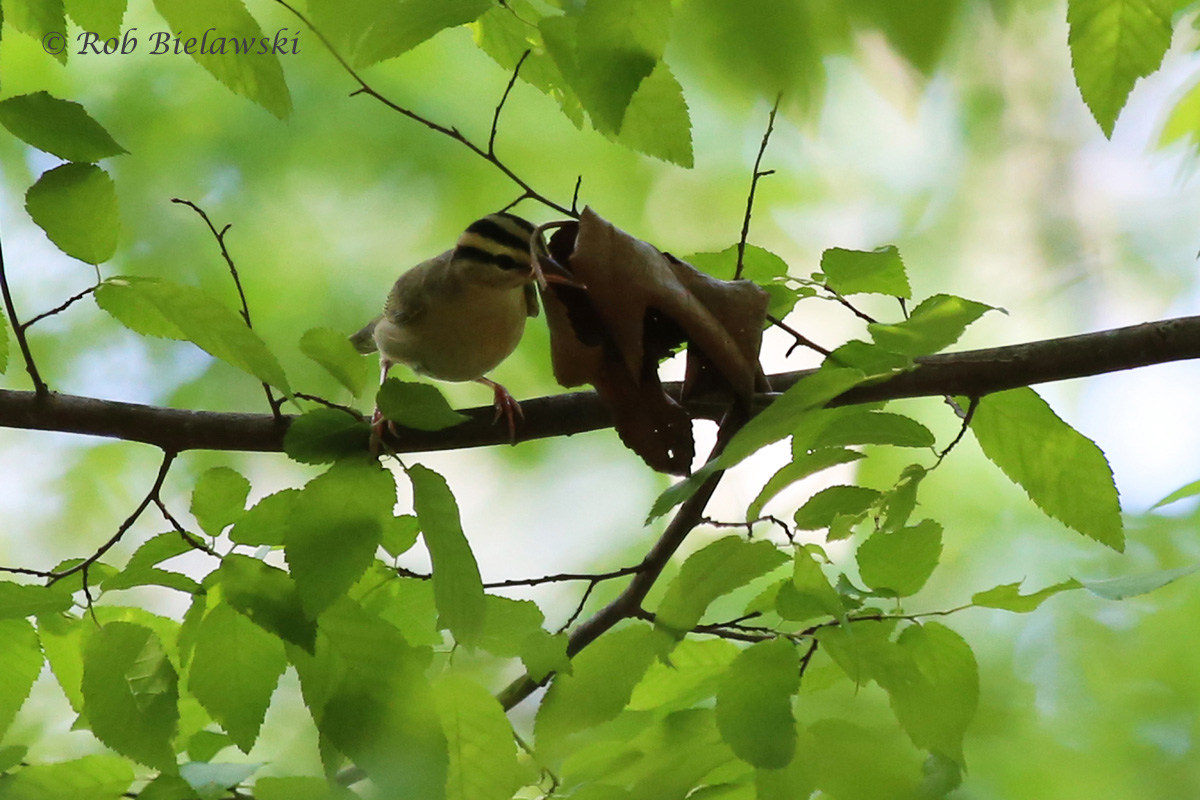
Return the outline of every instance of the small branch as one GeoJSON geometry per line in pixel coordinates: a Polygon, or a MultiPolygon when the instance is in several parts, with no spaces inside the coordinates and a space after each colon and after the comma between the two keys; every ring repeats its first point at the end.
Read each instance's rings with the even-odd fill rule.
{"type": "Polygon", "coordinates": [[[831,351],[813,342],[809,339],[793,329],[781,320],[769,314],[765,317],[773,325],[779,328],[792,336],[795,340],[786,352],[784,357],[790,357],[794,350],[799,346],[803,345],[827,357],[831,355],[831,351]]]}
{"type": "Polygon", "coordinates": [[[521,586],[534,586],[558,582],[583,581],[596,583],[636,574],[645,568],[640,564],[603,573],[561,573],[534,578],[504,580],[483,584],[485,588],[503,588],[521,586]]]}
{"type": "Polygon", "coordinates": [[[700,524],[716,528],[744,528],[749,536],[753,536],[753,526],[758,523],[769,522],[779,527],[790,542],[794,543],[795,535],[786,523],[771,514],[744,522],[724,522],[705,517],[701,517],[700,524]]]}
{"type": "MultiPolygon", "coordinates": [[[[246,297],[237,268],[225,244],[225,236],[231,226],[231,222],[218,230],[204,210],[189,200],[174,198],[170,202],[186,206],[192,209],[202,218],[217,242],[222,256],[227,265],[233,279],[241,305],[241,314],[248,328],[253,329],[251,318],[246,297]]],[[[274,418],[278,421],[282,419],[280,408],[283,402],[277,402],[269,385],[264,380],[262,384],[274,418]]]]}
{"type": "Polygon", "coordinates": [[[37,322],[60,313],[64,311],[72,305],[83,298],[93,293],[99,288],[99,284],[95,284],[77,293],[56,307],[48,311],[44,312],[21,324],[22,330],[26,330],[37,322]]]}
{"type": "Polygon", "coordinates": [[[337,403],[315,395],[301,392],[294,392],[293,396],[298,399],[301,399],[316,403],[325,407],[344,412],[358,421],[367,422],[367,417],[353,407],[337,403]]]}
{"type": "Polygon", "coordinates": [[[488,141],[487,152],[488,157],[495,158],[495,152],[494,145],[501,113],[504,106],[517,80],[521,67],[532,51],[527,49],[521,56],[516,65],[500,101],[495,110],[488,141]]]}
{"type": "MultiPolygon", "coordinates": [[[[343,69],[359,86],[350,96],[362,94],[368,95],[392,110],[433,131],[456,141],[492,165],[523,191],[525,198],[532,199],[557,212],[577,219],[579,215],[546,197],[535,190],[494,154],[490,138],[487,150],[466,138],[458,129],[441,125],[392,101],[370,86],[336,49],[328,38],[316,28],[306,16],[285,0],[274,0],[289,11],[314,33],[343,69]]],[[[492,140],[496,133],[493,127],[492,140]]],[[[516,80],[515,70],[512,81],[516,80]]],[[[496,117],[500,116],[498,107],[496,117]]]]}
{"type": "Polygon", "coordinates": [[[29,347],[25,331],[27,326],[21,324],[17,316],[6,273],[2,244],[0,242],[0,292],[2,292],[6,312],[24,361],[25,367],[34,387],[34,393],[40,400],[49,396],[49,390],[39,373],[29,347]]]}
{"type": "Polygon", "coordinates": [[[768,118],[768,124],[761,143],[754,165],[751,184],[749,190],[741,234],[737,249],[737,262],[734,276],[735,280],[742,278],[744,256],[750,225],[755,194],[758,182],[760,178],[773,174],[775,170],[760,171],[761,162],[768,144],[782,97],[781,93],[776,99],[768,118]]]}
{"type": "MultiPolygon", "coordinates": [[[[980,401],[980,397],[975,396],[970,397],[968,407],[962,415],[960,428],[956,436],[950,443],[938,456],[933,468],[939,466],[949,453],[961,442],[970,426],[971,421],[980,401]]],[[[953,403],[953,399],[947,396],[947,401],[953,403]]]]}
{"type": "Polygon", "coordinates": [[[861,311],[851,303],[841,294],[827,287],[823,287],[832,294],[831,298],[846,308],[859,318],[868,323],[875,323],[878,321],[869,315],[861,311]]]}
{"type": "Polygon", "coordinates": [[[571,208],[571,216],[578,218],[578,203],[583,177],[581,173],[577,178],[572,195],[571,208]]]}
{"type": "Polygon", "coordinates": [[[156,495],[153,500],[163,517],[189,546],[213,556],[219,555],[218,553],[199,539],[187,531],[170,512],[160,497],[156,495]]]}

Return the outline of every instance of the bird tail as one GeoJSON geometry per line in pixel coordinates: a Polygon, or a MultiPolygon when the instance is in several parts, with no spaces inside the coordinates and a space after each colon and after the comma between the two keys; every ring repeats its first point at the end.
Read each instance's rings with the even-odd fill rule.
{"type": "Polygon", "coordinates": [[[377,317],[350,337],[350,342],[359,353],[366,354],[376,351],[377,347],[374,337],[374,332],[377,325],[382,317],[377,317]]]}

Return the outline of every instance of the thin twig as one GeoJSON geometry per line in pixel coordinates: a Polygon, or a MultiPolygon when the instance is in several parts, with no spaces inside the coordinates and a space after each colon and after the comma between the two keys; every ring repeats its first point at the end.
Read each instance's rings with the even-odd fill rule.
{"type": "Polygon", "coordinates": [[[803,345],[827,357],[831,355],[831,351],[817,344],[793,329],[782,321],[769,313],[766,317],[769,322],[792,336],[795,340],[786,352],[784,357],[790,357],[793,351],[799,346],[803,345]]]}
{"type": "Polygon", "coordinates": [[[25,366],[33,385],[36,396],[41,399],[49,396],[49,390],[39,373],[29,347],[25,331],[26,326],[22,325],[17,316],[6,273],[2,244],[0,244],[0,291],[2,291],[6,312],[24,361],[25,366]]]}
{"type": "MultiPolygon", "coordinates": [[[[967,430],[968,430],[974,414],[980,402],[980,398],[976,396],[969,397],[968,407],[962,417],[960,429],[955,437],[945,449],[939,454],[933,468],[937,468],[946,457],[960,442],[964,437],[967,430]]],[[[948,401],[953,403],[952,398],[947,397],[948,401]]]]}
{"type": "Polygon", "coordinates": [[[847,300],[844,296],[828,287],[824,287],[832,296],[834,300],[852,312],[856,316],[866,322],[873,324],[877,322],[874,318],[859,309],[847,300]]]}
{"type": "MultiPolygon", "coordinates": [[[[228,267],[235,285],[241,304],[241,314],[248,328],[253,329],[251,318],[246,297],[237,268],[225,244],[225,236],[231,226],[231,222],[218,230],[204,210],[194,203],[188,200],[179,198],[172,198],[171,202],[189,207],[199,215],[208,227],[218,244],[222,256],[228,267]]],[[[277,402],[269,385],[265,380],[262,384],[273,416],[278,422],[282,420],[281,408],[282,402],[277,402]]]]}
{"type": "Polygon", "coordinates": [[[159,496],[155,496],[154,501],[160,512],[163,517],[189,546],[213,556],[218,556],[217,552],[186,530],[171,513],[159,496]]]}
{"type": "Polygon", "coordinates": [[[766,515],[743,522],[727,522],[719,521],[706,517],[701,517],[700,524],[716,528],[745,528],[749,537],[753,535],[753,526],[758,523],[769,522],[779,527],[790,542],[794,542],[795,534],[785,522],[772,515],[766,515]]]}
{"type": "Polygon", "coordinates": [[[42,313],[21,324],[22,330],[26,330],[36,323],[44,319],[58,314],[64,311],[76,302],[93,293],[99,288],[100,284],[95,284],[71,296],[58,306],[48,311],[42,313]]]}
{"type": "Polygon", "coordinates": [[[368,95],[392,110],[432,130],[458,142],[492,165],[523,191],[528,199],[532,199],[557,212],[576,218],[578,214],[551,200],[535,190],[492,152],[472,142],[456,128],[443,126],[390,100],[369,85],[337,50],[329,39],[301,12],[285,0],[274,0],[289,11],[313,32],[351,78],[359,84],[359,88],[352,92],[351,96],[362,94],[368,95]]]}
{"type": "Polygon", "coordinates": [[[744,264],[744,254],[747,242],[752,214],[754,198],[758,182],[760,178],[773,174],[774,170],[761,171],[760,166],[772,132],[777,112],[782,98],[781,93],[776,99],[768,118],[768,124],[760,145],[754,165],[751,184],[749,190],[741,234],[737,249],[737,262],[734,276],[735,280],[742,278],[744,264]]]}
{"type": "Polygon", "coordinates": [[[294,392],[293,396],[298,399],[302,399],[319,404],[328,408],[344,412],[359,421],[366,421],[367,417],[353,407],[337,403],[326,399],[319,396],[301,392],[294,392]]]}
{"type": "Polygon", "coordinates": [[[573,217],[578,217],[578,203],[583,177],[581,173],[577,178],[572,195],[571,208],[571,213],[573,217]]]}
{"type": "Polygon", "coordinates": [[[488,141],[487,154],[490,158],[495,158],[494,144],[497,133],[500,116],[503,108],[517,80],[521,67],[532,51],[527,49],[519,59],[514,69],[504,92],[495,110],[488,141]]]}
{"type": "Polygon", "coordinates": [[[561,573],[533,578],[503,580],[484,584],[484,588],[501,588],[521,586],[535,586],[549,583],[577,581],[586,581],[596,583],[636,574],[645,568],[640,564],[602,573],[561,573]]]}

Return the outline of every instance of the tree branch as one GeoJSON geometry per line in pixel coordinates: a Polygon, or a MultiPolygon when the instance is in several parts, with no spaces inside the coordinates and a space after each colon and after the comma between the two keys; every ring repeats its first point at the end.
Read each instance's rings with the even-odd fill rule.
{"type": "Polygon", "coordinates": [[[27,325],[22,325],[17,316],[7,277],[3,255],[2,243],[0,246],[0,291],[2,295],[6,313],[23,358],[25,366],[34,387],[34,394],[38,399],[43,399],[49,395],[48,387],[40,376],[27,341],[26,330],[27,325]]]}
{"type": "MultiPolygon", "coordinates": [[[[1097,375],[1174,361],[1200,358],[1200,317],[1187,317],[1088,334],[1003,347],[923,357],[915,369],[875,384],[856,387],[830,402],[836,406],[922,396],[960,395],[974,397],[1023,386],[1097,375]]],[[[268,414],[210,412],[165,408],[53,393],[39,399],[34,391],[0,390],[0,427],[73,433],[141,442],[175,452],[197,449],[261,452],[281,452],[286,428],[294,417],[286,416],[278,423],[268,414]]],[[[594,392],[573,392],[522,401],[525,419],[516,437],[520,441],[571,435],[611,427],[611,416],[594,392]]],[[[397,452],[422,452],[508,444],[508,430],[493,425],[494,409],[490,406],[463,410],[470,421],[436,433],[401,428],[396,436],[385,435],[386,442],[397,452]]],[[[725,403],[701,398],[687,404],[689,411],[701,418],[718,418],[725,403]]],[[[769,376],[773,389],[780,393],[813,371],[805,370],[769,376]]],[[[758,395],[756,408],[768,406],[775,394],[758,395]]],[[[668,392],[678,398],[679,383],[664,384],[668,392]]]]}

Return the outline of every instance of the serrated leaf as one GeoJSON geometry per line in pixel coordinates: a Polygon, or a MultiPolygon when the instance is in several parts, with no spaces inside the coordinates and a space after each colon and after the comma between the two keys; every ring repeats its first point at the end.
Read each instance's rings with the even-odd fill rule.
{"type": "Polygon", "coordinates": [[[371,564],[381,540],[384,521],[392,519],[392,510],[396,502],[395,484],[391,473],[375,462],[347,460],[337,463],[305,486],[294,505],[284,544],[284,553],[297,589],[309,617],[313,618],[347,592],[371,564]]]}
{"type": "Polygon", "coordinates": [[[32,625],[24,619],[2,619],[0,623],[0,675],[4,676],[0,683],[0,740],[2,740],[18,711],[28,697],[33,684],[41,670],[44,659],[37,634],[32,625]]]}
{"type": "Polygon", "coordinates": [[[1026,595],[1019,594],[1022,581],[998,586],[988,590],[974,594],[971,599],[972,604],[983,607],[1005,610],[1017,613],[1027,613],[1033,611],[1049,598],[1061,592],[1081,588],[1082,584],[1073,578],[1026,595]]]}
{"type": "Polygon", "coordinates": [[[920,303],[912,312],[907,320],[894,324],[868,323],[868,330],[877,345],[898,354],[910,356],[920,356],[938,352],[957,341],[968,326],[993,307],[951,295],[939,294],[930,297],[920,303]]]}
{"type": "Polygon", "coordinates": [[[96,33],[101,40],[122,36],[121,25],[126,8],[126,0],[64,0],[65,11],[78,26],[85,31],[96,33]]]}
{"type": "Polygon", "coordinates": [[[188,689],[242,751],[248,753],[256,740],[272,694],[287,663],[282,641],[251,622],[227,604],[219,603],[204,616],[199,629],[189,670],[188,689]]]}
{"type": "Polygon", "coordinates": [[[83,649],[88,635],[95,630],[94,624],[87,625],[79,618],[55,614],[45,614],[37,619],[37,629],[43,652],[52,671],[71,707],[77,714],[83,711],[83,700],[81,688],[83,669],[83,649]]]}
{"type": "MultiPolygon", "coordinates": [[[[779,281],[788,275],[788,266],[781,257],[761,247],[747,243],[744,251],[742,278],[754,281],[767,291],[771,298],[767,314],[781,320],[790,313],[799,298],[798,291],[779,281]]],[[[737,261],[737,246],[733,245],[720,252],[712,253],[697,253],[686,256],[682,260],[711,275],[723,280],[733,280],[736,273],[737,261]]]]}
{"type": "Polygon", "coordinates": [[[237,471],[227,467],[220,466],[209,469],[198,478],[192,496],[190,511],[206,533],[213,537],[217,536],[228,526],[236,522],[244,514],[246,500],[251,487],[249,481],[237,471]]]}
{"type": "Polygon", "coordinates": [[[793,643],[781,637],[755,644],[743,651],[730,666],[724,681],[716,696],[716,720],[723,739],[740,758],[759,768],[778,769],[786,767],[795,755],[797,738],[791,700],[800,685],[799,656],[793,643]]]}
{"type": "Polygon", "coordinates": [[[894,532],[906,525],[916,507],[918,490],[929,471],[919,464],[911,464],[902,470],[900,478],[895,486],[885,494],[882,505],[880,530],[887,532],[894,532]]]}
{"type": "Polygon", "coordinates": [[[377,395],[377,405],[384,417],[403,426],[420,430],[435,431],[455,426],[465,421],[469,418],[453,410],[440,391],[432,385],[423,383],[403,382],[390,377],[382,385],[377,395]]]}
{"type": "Polygon", "coordinates": [[[861,251],[838,248],[831,248],[824,251],[821,260],[821,268],[829,288],[844,296],[863,293],[881,294],[907,299],[911,298],[911,288],[908,281],[903,261],[895,245],[887,245],[871,251],[861,251]]]}
{"type": "Polygon", "coordinates": [[[797,530],[817,530],[829,527],[839,515],[854,517],[864,513],[881,496],[879,491],[859,486],[837,485],[819,491],[807,500],[795,513],[794,519],[797,530]]]}
{"type": "Polygon", "coordinates": [[[670,584],[655,616],[656,624],[680,634],[690,631],[700,620],[711,603],[718,598],[745,585],[787,561],[787,556],[769,541],[747,542],[736,536],[729,536],[717,540],[691,555],[682,566],[679,573],[670,584]]]}
{"type": "Polygon", "coordinates": [[[625,111],[617,141],[632,150],[688,168],[693,167],[694,161],[689,109],[679,82],[665,63],[659,62],[637,88],[625,111]]]}
{"type": "Polygon", "coordinates": [[[539,681],[545,680],[552,673],[566,673],[571,671],[571,662],[567,651],[569,640],[566,633],[551,634],[543,629],[530,634],[522,641],[519,656],[532,680],[539,681]]]}
{"type": "Polygon", "coordinates": [[[202,800],[217,800],[228,795],[231,788],[239,785],[257,771],[263,765],[255,764],[190,762],[180,766],[180,776],[202,800]]]}
{"type": "Polygon", "coordinates": [[[1157,70],[1171,42],[1173,5],[1165,0],[1069,0],[1067,16],[1069,27],[1068,39],[1076,82],[1084,101],[1107,137],[1111,137],[1115,122],[1137,80],[1157,70]]]}
{"type": "Polygon", "coordinates": [[[28,748],[24,746],[13,745],[9,746],[0,747],[0,775],[2,775],[23,762],[28,752],[28,748]]]}
{"type": "Polygon", "coordinates": [[[1200,480],[1198,480],[1183,486],[1167,495],[1148,509],[1153,510],[1171,504],[1180,500],[1200,495],[1200,480]]]}
{"type": "Polygon", "coordinates": [[[1190,574],[1200,570],[1200,565],[1192,565],[1174,569],[1139,575],[1092,581],[1080,581],[1083,587],[1094,594],[1107,600],[1121,600],[1151,592],[1190,574]]]}
{"type": "Polygon", "coordinates": [[[490,693],[476,682],[451,673],[433,685],[435,701],[448,744],[449,767],[446,785],[446,800],[506,800],[511,797],[517,782],[517,757],[513,729],[502,707],[490,693]]]}
{"type": "Polygon", "coordinates": [[[772,500],[778,493],[795,483],[837,465],[853,462],[865,458],[864,453],[836,447],[820,449],[794,457],[792,461],[782,467],[768,480],[754,500],[747,506],[746,519],[750,520],[758,518],[766,504],[772,500]]]}
{"type": "Polygon", "coordinates": [[[491,7],[490,0],[355,0],[349,2],[334,0],[311,0],[309,7],[314,24],[335,43],[340,53],[354,66],[360,68],[400,55],[443,30],[472,22],[491,7]]]}
{"type": "Polygon", "coordinates": [[[209,762],[225,749],[234,745],[232,740],[226,733],[208,730],[201,730],[192,735],[188,740],[187,755],[194,761],[209,762]]]}
{"type": "Polygon", "coordinates": [[[176,769],[172,740],[178,720],[177,675],[154,632],[141,625],[125,622],[110,622],[92,635],[87,643],[82,684],[84,711],[92,731],[98,739],[114,750],[138,762],[172,774],[176,769]]]}
{"type": "Polygon", "coordinates": [[[544,616],[537,604],[528,600],[518,600],[489,594],[485,596],[485,628],[479,642],[481,648],[495,655],[506,658],[514,658],[520,655],[523,641],[526,637],[542,629],[544,616]]]}
{"type": "Polygon", "coordinates": [[[820,616],[840,617],[845,613],[842,601],[817,562],[806,549],[800,548],[795,553],[792,580],[781,586],[775,599],[776,610],[785,620],[802,621],[820,616]]]}
{"type": "Polygon", "coordinates": [[[409,467],[408,474],[412,481],[414,506],[433,567],[433,589],[441,626],[449,629],[456,641],[468,646],[477,645],[485,627],[486,607],[478,565],[462,530],[457,503],[444,478],[420,464],[409,467]]]}
{"type": "Polygon", "coordinates": [[[27,584],[19,584],[9,581],[0,581],[0,619],[22,618],[34,615],[52,614],[65,611],[72,606],[71,592],[64,591],[56,585],[51,587],[27,584]]]}
{"type": "Polygon", "coordinates": [[[275,32],[273,36],[266,36],[241,0],[154,0],[154,5],[176,37],[184,40],[193,38],[202,44],[189,53],[194,60],[230,90],[254,102],[280,119],[286,119],[292,111],[291,99],[276,52],[278,47],[284,52],[297,39],[285,29],[275,32]]]}
{"type": "Polygon", "coordinates": [[[896,626],[895,620],[880,620],[821,627],[815,635],[823,650],[856,686],[862,686],[873,680],[891,658],[894,644],[889,640],[896,626]]]}
{"type": "Polygon", "coordinates": [[[292,420],[284,436],[284,451],[292,459],[301,463],[312,464],[331,463],[347,455],[366,452],[370,437],[370,426],[365,422],[336,409],[320,408],[307,412],[292,420]]]}
{"type": "Polygon", "coordinates": [[[368,362],[353,347],[345,335],[330,328],[312,328],[304,333],[300,340],[300,348],[303,353],[322,367],[355,396],[359,395],[365,386],[368,375],[368,362]]]}
{"type": "Polygon", "coordinates": [[[933,520],[926,520],[892,533],[876,531],[859,546],[857,557],[861,578],[866,585],[877,592],[891,596],[904,597],[914,594],[922,588],[938,564],[942,546],[942,526],[933,520]]]}
{"type": "Polygon", "coordinates": [[[1020,388],[986,396],[979,402],[971,423],[971,429],[985,454],[1015,483],[1021,486],[1038,507],[1067,526],[1118,551],[1124,549],[1124,536],[1118,496],[1110,467],[1102,451],[1092,442],[1063,421],[1031,388],[1020,388]]]}
{"type": "Polygon", "coordinates": [[[323,778],[290,776],[288,777],[262,777],[255,781],[254,788],[254,800],[353,800],[358,796],[349,790],[323,778]]]}
{"type": "Polygon", "coordinates": [[[25,206],[31,217],[58,248],[68,255],[90,264],[99,264],[111,258],[116,251],[119,226],[117,198],[113,181],[103,169],[92,164],[68,163],[44,173],[27,192],[25,206]]]}
{"type": "Polygon", "coordinates": [[[971,648],[957,633],[937,622],[907,627],[897,640],[894,655],[876,675],[877,680],[889,694],[893,710],[902,726],[916,746],[963,763],[962,742],[963,736],[977,709],[979,693],[978,669],[971,648]]]}
{"type": "Polygon", "coordinates": [[[415,515],[399,515],[394,517],[389,521],[385,520],[381,544],[384,549],[389,555],[396,557],[408,551],[415,544],[420,532],[419,523],[415,515]]]}
{"type": "Polygon", "coordinates": [[[199,796],[185,780],[177,774],[160,774],[148,783],[138,794],[139,800],[202,800],[199,796]]]}
{"type": "Polygon", "coordinates": [[[717,638],[706,639],[690,638],[682,641],[671,651],[669,663],[660,660],[652,664],[634,690],[628,704],[629,710],[654,710],[666,712],[690,707],[703,700],[714,696],[730,665],[741,651],[732,642],[717,638]]]}
{"type": "Polygon", "coordinates": [[[289,575],[256,559],[231,553],[223,559],[219,572],[222,589],[229,605],[265,630],[310,652],[315,646],[316,622],[306,614],[295,585],[289,575]]]}
{"type": "Polygon", "coordinates": [[[884,445],[920,448],[933,446],[935,438],[928,428],[912,418],[896,413],[873,411],[861,411],[836,418],[813,440],[816,447],[838,447],[856,445],[884,445]]]}
{"type": "Polygon", "coordinates": [[[57,156],[67,161],[80,162],[94,162],[107,157],[127,153],[96,120],[89,115],[82,105],[71,101],[56,98],[43,91],[12,97],[0,102],[0,123],[14,135],[34,147],[57,156]]]}
{"type": "Polygon", "coordinates": [[[431,581],[408,578],[398,578],[389,581],[365,596],[362,601],[365,609],[393,625],[401,632],[408,643],[415,646],[438,645],[443,644],[443,636],[437,628],[437,613],[431,581]]]}
{"type": "Polygon", "coordinates": [[[300,494],[299,489],[284,489],[260,499],[253,507],[244,512],[234,524],[228,535],[231,542],[238,544],[275,547],[283,545],[290,518],[300,494]]]}
{"type": "MultiPolygon", "coordinates": [[[[60,42],[66,43],[66,23],[62,0],[5,0],[0,16],[12,26],[40,42],[48,34],[53,33],[61,36],[60,42]]],[[[59,52],[51,54],[61,63],[66,64],[68,47],[62,47],[59,52]]]]}
{"type": "Polygon", "coordinates": [[[74,760],[45,764],[31,764],[4,778],[4,800],[56,800],[60,798],[86,798],[90,800],[120,800],[134,780],[134,769],[125,759],[109,755],[90,755],[74,760]]]}
{"type": "Polygon", "coordinates": [[[291,393],[285,374],[272,352],[237,313],[198,288],[153,278],[123,276],[106,279],[93,294],[97,304],[124,325],[137,333],[191,342],[215,357],[287,393],[291,393]]]}

